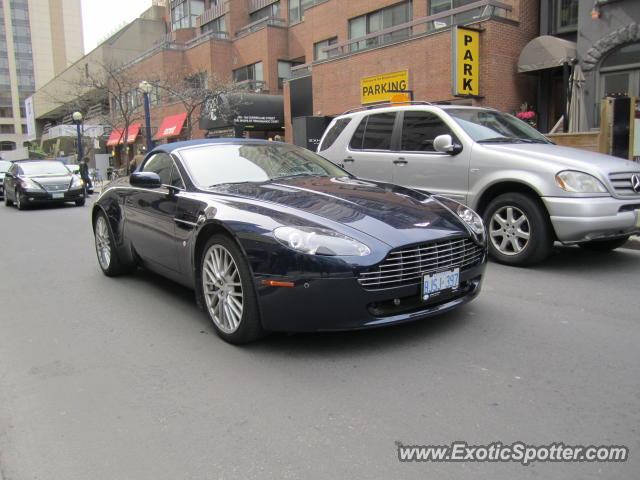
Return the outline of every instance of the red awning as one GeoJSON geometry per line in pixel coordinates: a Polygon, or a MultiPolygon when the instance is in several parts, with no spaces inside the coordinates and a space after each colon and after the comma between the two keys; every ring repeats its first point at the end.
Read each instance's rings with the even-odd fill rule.
{"type": "Polygon", "coordinates": [[[179,135],[181,132],[185,121],[187,116],[187,112],[169,116],[164,118],[161,125],[156,134],[153,138],[157,140],[160,139],[179,135]]]}
{"type": "MultiPolygon", "coordinates": [[[[107,146],[113,146],[124,143],[124,128],[114,128],[106,143],[107,146]]],[[[127,143],[134,143],[138,135],[140,130],[141,124],[133,124],[128,127],[127,132],[128,135],[127,139],[127,143]]]]}

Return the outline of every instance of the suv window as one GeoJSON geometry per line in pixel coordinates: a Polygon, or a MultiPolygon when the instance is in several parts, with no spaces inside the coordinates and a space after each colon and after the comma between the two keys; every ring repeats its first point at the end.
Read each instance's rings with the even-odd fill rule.
{"type": "Polygon", "coordinates": [[[433,140],[438,136],[444,134],[453,134],[448,126],[435,114],[428,112],[405,111],[403,121],[401,143],[401,150],[406,151],[417,151],[434,152],[433,140]]]}
{"type": "Polygon", "coordinates": [[[391,140],[396,113],[382,113],[380,114],[374,114],[364,117],[355,132],[350,143],[350,148],[354,149],[377,150],[391,150],[391,140]]]}
{"type": "Polygon", "coordinates": [[[180,188],[184,188],[183,182],[171,156],[165,153],[159,153],[152,156],[145,164],[142,171],[153,172],[159,175],[163,185],[171,185],[180,188]]]}
{"type": "Polygon", "coordinates": [[[331,147],[342,132],[350,122],[352,118],[343,118],[336,121],[327,133],[322,142],[320,146],[319,151],[325,150],[331,147]]]}

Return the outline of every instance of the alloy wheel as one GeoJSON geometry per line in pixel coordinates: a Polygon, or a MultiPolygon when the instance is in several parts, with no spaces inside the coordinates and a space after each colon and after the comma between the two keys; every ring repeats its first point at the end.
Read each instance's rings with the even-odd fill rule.
{"type": "Polygon", "coordinates": [[[98,260],[103,270],[108,270],[111,262],[111,246],[107,222],[104,216],[100,215],[96,221],[94,233],[95,233],[95,243],[98,260]]]}
{"type": "Polygon", "coordinates": [[[528,245],[531,233],[531,228],[529,220],[522,210],[513,206],[505,206],[495,211],[490,220],[489,231],[491,241],[494,248],[504,255],[511,256],[520,254],[528,245]]]}
{"type": "Polygon", "coordinates": [[[235,332],[239,327],[242,319],[244,302],[242,286],[239,270],[230,252],[222,245],[214,244],[207,251],[204,258],[202,274],[203,291],[208,311],[216,326],[223,332],[229,334],[235,332]]]}

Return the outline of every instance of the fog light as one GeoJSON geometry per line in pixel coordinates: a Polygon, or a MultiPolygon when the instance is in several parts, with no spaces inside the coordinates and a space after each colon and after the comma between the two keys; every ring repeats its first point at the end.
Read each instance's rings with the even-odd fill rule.
{"type": "Polygon", "coordinates": [[[401,302],[401,300],[397,298],[393,300],[394,307],[395,306],[399,306],[401,302]]]}

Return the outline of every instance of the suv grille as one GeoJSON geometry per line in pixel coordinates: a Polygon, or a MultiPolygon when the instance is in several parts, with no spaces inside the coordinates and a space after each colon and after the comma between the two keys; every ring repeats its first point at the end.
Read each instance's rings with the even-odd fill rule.
{"type": "Polygon", "coordinates": [[[616,173],[612,173],[608,176],[614,188],[616,194],[620,196],[640,196],[640,193],[636,192],[632,189],[632,185],[631,178],[633,174],[638,174],[638,172],[620,172],[616,173]]]}
{"type": "Polygon", "coordinates": [[[371,269],[361,272],[358,281],[365,289],[387,288],[420,283],[422,276],[446,269],[457,268],[463,269],[480,263],[483,256],[483,249],[468,239],[457,239],[415,245],[391,251],[383,263],[371,269]]]}

